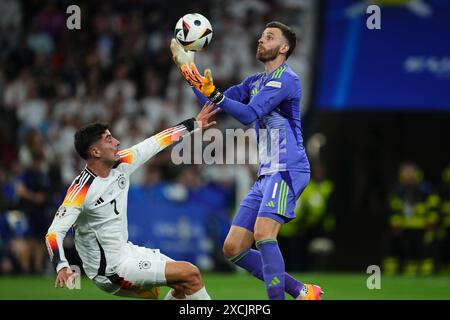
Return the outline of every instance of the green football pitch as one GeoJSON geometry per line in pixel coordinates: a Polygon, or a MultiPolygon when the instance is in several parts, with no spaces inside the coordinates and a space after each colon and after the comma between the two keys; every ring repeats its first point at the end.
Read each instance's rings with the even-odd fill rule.
{"type": "MultiPolygon", "coordinates": [[[[381,289],[368,290],[367,285],[367,274],[338,273],[309,273],[307,274],[295,274],[298,278],[306,282],[320,285],[325,292],[323,298],[327,300],[380,300],[428,299],[439,300],[443,299],[450,300],[450,277],[439,276],[429,277],[381,276],[381,289]]],[[[53,288],[54,278],[50,277],[20,277],[0,277],[0,299],[84,299],[93,300],[116,299],[127,299],[112,296],[97,289],[93,283],[87,278],[81,278],[81,286],[80,290],[58,289],[53,288]]],[[[214,300],[263,300],[267,299],[263,283],[248,275],[236,273],[229,274],[211,273],[205,273],[203,276],[209,293],[214,300]]],[[[163,287],[161,291],[161,300],[169,289],[163,287]]]]}

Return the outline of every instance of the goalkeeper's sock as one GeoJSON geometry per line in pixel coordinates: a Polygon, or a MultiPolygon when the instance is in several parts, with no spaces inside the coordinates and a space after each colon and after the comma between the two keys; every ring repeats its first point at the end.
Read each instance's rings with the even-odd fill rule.
{"type": "MultiPolygon", "coordinates": [[[[247,249],[234,257],[229,259],[230,261],[238,266],[243,268],[252,274],[252,275],[261,280],[264,281],[263,273],[262,268],[262,261],[260,252],[256,250],[251,249],[247,249]]],[[[302,282],[296,279],[289,274],[285,272],[284,274],[285,282],[285,291],[294,298],[298,297],[301,291],[305,286],[302,282]]]]}
{"type": "Polygon", "coordinates": [[[200,290],[191,295],[186,295],[186,300],[212,300],[207,292],[205,287],[202,287],[200,290]]]}
{"type": "Polygon", "coordinates": [[[270,300],[285,300],[285,275],[284,277],[285,269],[285,264],[276,239],[265,239],[256,242],[256,246],[261,253],[262,263],[263,267],[262,267],[264,279],[266,286],[267,293],[270,300]]]}
{"type": "Polygon", "coordinates": [[[165,300],[183,300],[185,299],[180,299],[176,298],[173,294],[173,290],[171,288],[168,293],[166,295],[164,299],[165,300]]]}

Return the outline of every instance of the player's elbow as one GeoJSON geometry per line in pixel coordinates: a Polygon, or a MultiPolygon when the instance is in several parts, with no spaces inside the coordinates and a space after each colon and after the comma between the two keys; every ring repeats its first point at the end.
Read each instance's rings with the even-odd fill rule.
{"type": "Polygon", "coordinates": [[[253,123],[258,117],[258,115],[254,109],[249,104],[249,107],[246,113],[244,120],[245,123],[242,124],[247,125],[253,123]]]}
{"type": "Polygon", "coordinates": [[[251,111],[244,116],[239,119],[238,120],[244,125],[248,125],[254,122],[257,118],[256,113],[255,113],[252,111],[251,111]]]}
{"type": "Polygon", "coordinates": [[[254,120],[253,121],[251,120],[244,120],[246,121],[243,120],[239,122],[243,123],[242,124],[246,126],[252,123],[254,120]]]}

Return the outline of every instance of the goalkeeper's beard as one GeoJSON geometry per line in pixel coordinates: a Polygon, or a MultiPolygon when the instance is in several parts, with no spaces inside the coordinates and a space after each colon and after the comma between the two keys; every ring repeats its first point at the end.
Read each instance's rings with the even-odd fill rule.
{"type": "Polygon", "coordinates": [[[263,63],[274,60],[278,55],[279,51],[279,49],[282,47],[280,46],[275,48],[261,51],[262,50],[256,52],[256,58],[263,63]]]}

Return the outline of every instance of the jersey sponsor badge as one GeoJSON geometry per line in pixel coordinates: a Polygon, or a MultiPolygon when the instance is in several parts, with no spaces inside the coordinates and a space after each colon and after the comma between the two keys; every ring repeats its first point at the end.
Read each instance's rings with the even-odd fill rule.
{"type": "Polygon", "coordinates": [[[271,87],[277,88],[281,88],[282,84],[280,81],[269,81],[266,85],[266,86],[271,87]]]}

